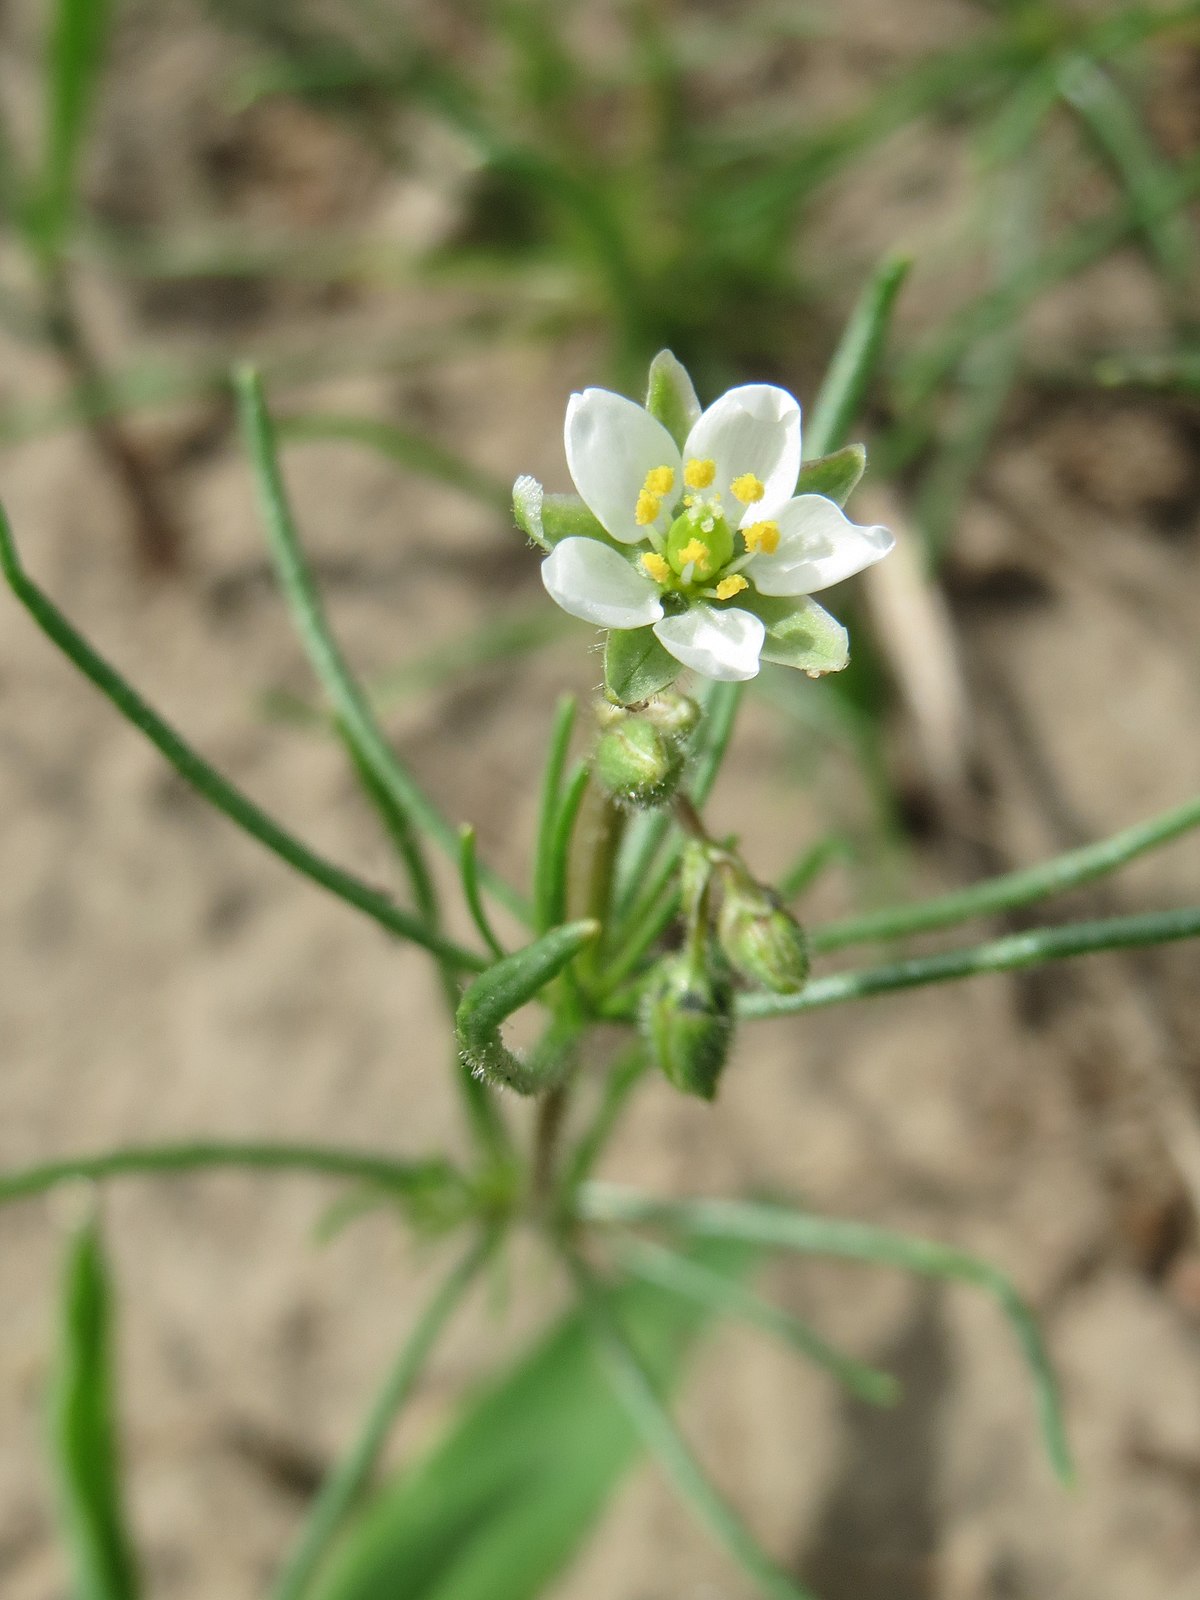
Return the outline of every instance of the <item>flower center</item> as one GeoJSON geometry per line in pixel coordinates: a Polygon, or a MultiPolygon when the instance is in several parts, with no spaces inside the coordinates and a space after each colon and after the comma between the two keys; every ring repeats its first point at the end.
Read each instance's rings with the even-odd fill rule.
{"type": "MultiPolygon", "coordinates": [[[[724,512],[721,489],[715,487],[717,471],[715,459],[689,458],[684,465],[682,502],[675,498],[676,470],[665,465],[649,469],[639,492],[635,510],[636,524],[644,529],[653,549],[640,556],[641,569],[664,590],[676,592],[679,601],[694,598],[727,601],[748,588],[750,583],[739,572],[754,554],[774,552],[779,542],[779,526],[772,520],[757,521],[740,530],[745,549],[735,557],[735,534],[724,512]],[[664,537],[659,520],[664,511],[676,513],[664,537]]],[[[744,473],[730,480],[727,491],[742,507],[757,504],[766,495],[762,481],[753,473],[744,473]]]]}

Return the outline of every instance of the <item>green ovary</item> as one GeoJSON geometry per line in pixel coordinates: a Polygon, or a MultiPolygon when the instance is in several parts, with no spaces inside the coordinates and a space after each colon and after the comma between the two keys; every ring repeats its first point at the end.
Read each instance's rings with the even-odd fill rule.
{"type": "Polygon", "coordinates": [[[682,576],[686,567],[693,566],[692,580],[705,583],[714,577],[732,558],[734,551],[734,537],[724,517],[706,507],[687,510],[674,521],[668,533],[664,553],[673,571],[682,576]]]}

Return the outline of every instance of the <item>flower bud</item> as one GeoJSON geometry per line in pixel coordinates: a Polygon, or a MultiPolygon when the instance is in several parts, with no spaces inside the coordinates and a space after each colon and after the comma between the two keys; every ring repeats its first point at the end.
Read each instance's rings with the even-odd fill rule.
{"type": "Polygon", "coordinates": [[[772,890],[756,883],[742,869],[731,869],[724,875],[723,896],[718,922],[718,937],[722,951],[739,974],[775,994],[796,994],[803,988],[809,973],[808,945],[802,928],[772,890]]]}
{"type": "Polygon", "coordinates": [[[710,970],[687,954],[664,957],[647,996],[642,1015],[642,1028],[666,1077],[680,1090],[710,1101],[715,1097],[718,1080],[727,1058],[733,1032],[733,1001],[731,985],[722,972],[710,970]]]}
{"type": "Polygon", "coordinates": [[[642,714],[648,720],[667,738],[682,745],[689,740],[701,718],[701,708],[694,699],[676,690],[666,689],[653,696],[646,704],[642,714]]]}
{"type": "Polygon", "coordinates": [[[630,806],[648,808],[660,805],[675,791],[683,766],[683,754],[674,741],[666,737],[649,721],[640,716],[626,716],[608,727],[597,743],[594,761],[595,776],[604,788],[618,801],[630,806]]]}

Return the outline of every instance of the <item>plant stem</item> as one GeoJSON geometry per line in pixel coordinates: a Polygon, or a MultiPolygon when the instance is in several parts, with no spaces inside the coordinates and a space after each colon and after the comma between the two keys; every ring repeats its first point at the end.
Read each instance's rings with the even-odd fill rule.
{"type": "Polygon", "coordinates": [[[102,658],[32,580],[21,566],[6,516],[0,508],[0,568],[15,596],[47,636],[138,730],[154,744],[180,776],[218,810],[292,868],[368,916],[390,932],[419,945],[462,970],[479,971],[486,965],[485,959],[429,929],[421,919],[397,906],[384,894],[312,851],[207,763],[140,695],[119,673],[102,658]]]}
{"type": "Polygon", "coordinates": [[[1200,825],[1200,797],[1093,844],[1068,852],[1037,866],[1016,871],[954,893],[914,905],[895,907],[810,929],[809,936],[813,951],[824,952],[875,940],[888,940],[944,927],[1005,910],[1009,910],[1089,882],[1119,869],[1137,856],[1165,844],[1200,825]]]}
{"type": "Polygon", "coordinates": [[[398,1413],[410,1393],[441,1332],[496,1245],[496,1235],[487,1234],[475,1244],[444,1281],[401,1348],[354,1444],[323,1482],[299,1538],[271,1594],[271,1600],[302,1600],[329,1544],[368,1481],[398,1413]]]}
{"type": "Polygon", "coordinates": [[[454,1169],[442,1158],[407,1162],[377,1153],[316,1145],[215,1140],[121,1148],[89,1156],[70,1157],[0,1175],[0,1204],[32,1197],[65,1182],[125,1176],[169,1175],[205,1169],[240,1168],[314,1174],[337,1179],[347,1179],[403,1193],[460,1180],[454,1169]]]}

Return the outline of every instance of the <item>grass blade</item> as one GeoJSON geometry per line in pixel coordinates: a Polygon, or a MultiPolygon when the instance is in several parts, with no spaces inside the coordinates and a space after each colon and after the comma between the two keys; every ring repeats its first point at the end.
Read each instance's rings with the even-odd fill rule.
{"type": "Polygon", "coordinates": [[[652,1224],[675,1229],[693,1237],[730,1240],[892,1266],[912,1273],[968,1283],[991,1293],[1009,1320],[1034,1380],[1043,1435],[1052,1464],[1063,1483],[1072,1482],[1073,1473],[1056,1380],[1034,1318],[1008,1278],[992,1266],[960,1250],[856,1222],[817,1216],[781,1205],[721,1200],[660,1201],[608,1185],[588,1184],[579,1191],[579,1216],[585,1221],[652,1224]]]}
{"type": "Polygon", "coordinates": [[[140,1591],[134,1554],[123,1512],[113,1387],[112,1310],[108,1271],[97,1226],[90,1222],[72,1240],[63,1281],[60,1317],[60,1346],[51,1411],[51,1434],[63,1527],[70,1551],[77,1600],[135,1600],[140,1591]]]}
{"type": "Polygon", "coordinates": [[[553,856],[553,840],[559,814],[563,774],[578,703],[573,695],[563,695],[558,701],[549,741],[542,783],[537,830],[535,842],[533,895],[535,932],[544,933],[560,921],[552,914],[556,893],[553,856]]]}
{"type": "Polygon", "coordinates": [[[72,226],[77,197],[78,173],[90,113],[98,84],[111,17],[111,0],[58,0],[52,20],[45,66],[46,121],[41,174],[33,196],[29,226],[35,246],[46,261],[53,262],[61,255],[72,226]]]}
{"type": "Polygon", "coordinates": [[[184,780],[218,810],[293,869],[368,916],[390,932],[419,945],[462,970],[481,970],[486,963],[479,956],[429,929],[423,920],[395,905],[388,897],[316,854],[208,764],[140,695],[114,668],[101,657],[30,578],[21,565],[6,516],[0,508],[0,568],[12,592],[45,634],[142,734],[154,744],[184,780]]]}
{"type": "Polygon", "coordinates": [[[504,958],[507,952],[497,937],[489,919],[480,892],[477,853],[476,832],[473,826],[465,823],[460,831],[460,874],[466,903],[476,927],[485,943],[497,960],[504,958]]]}
{"type": "Polygon", "coordinates": [[[845,443],[875,373],[887,335],[895,300],[911,267],[911,258],[895,255],[884,259],[858,300],[834,353],[805,428],[805,456],[824,457],[845,443]]]}

